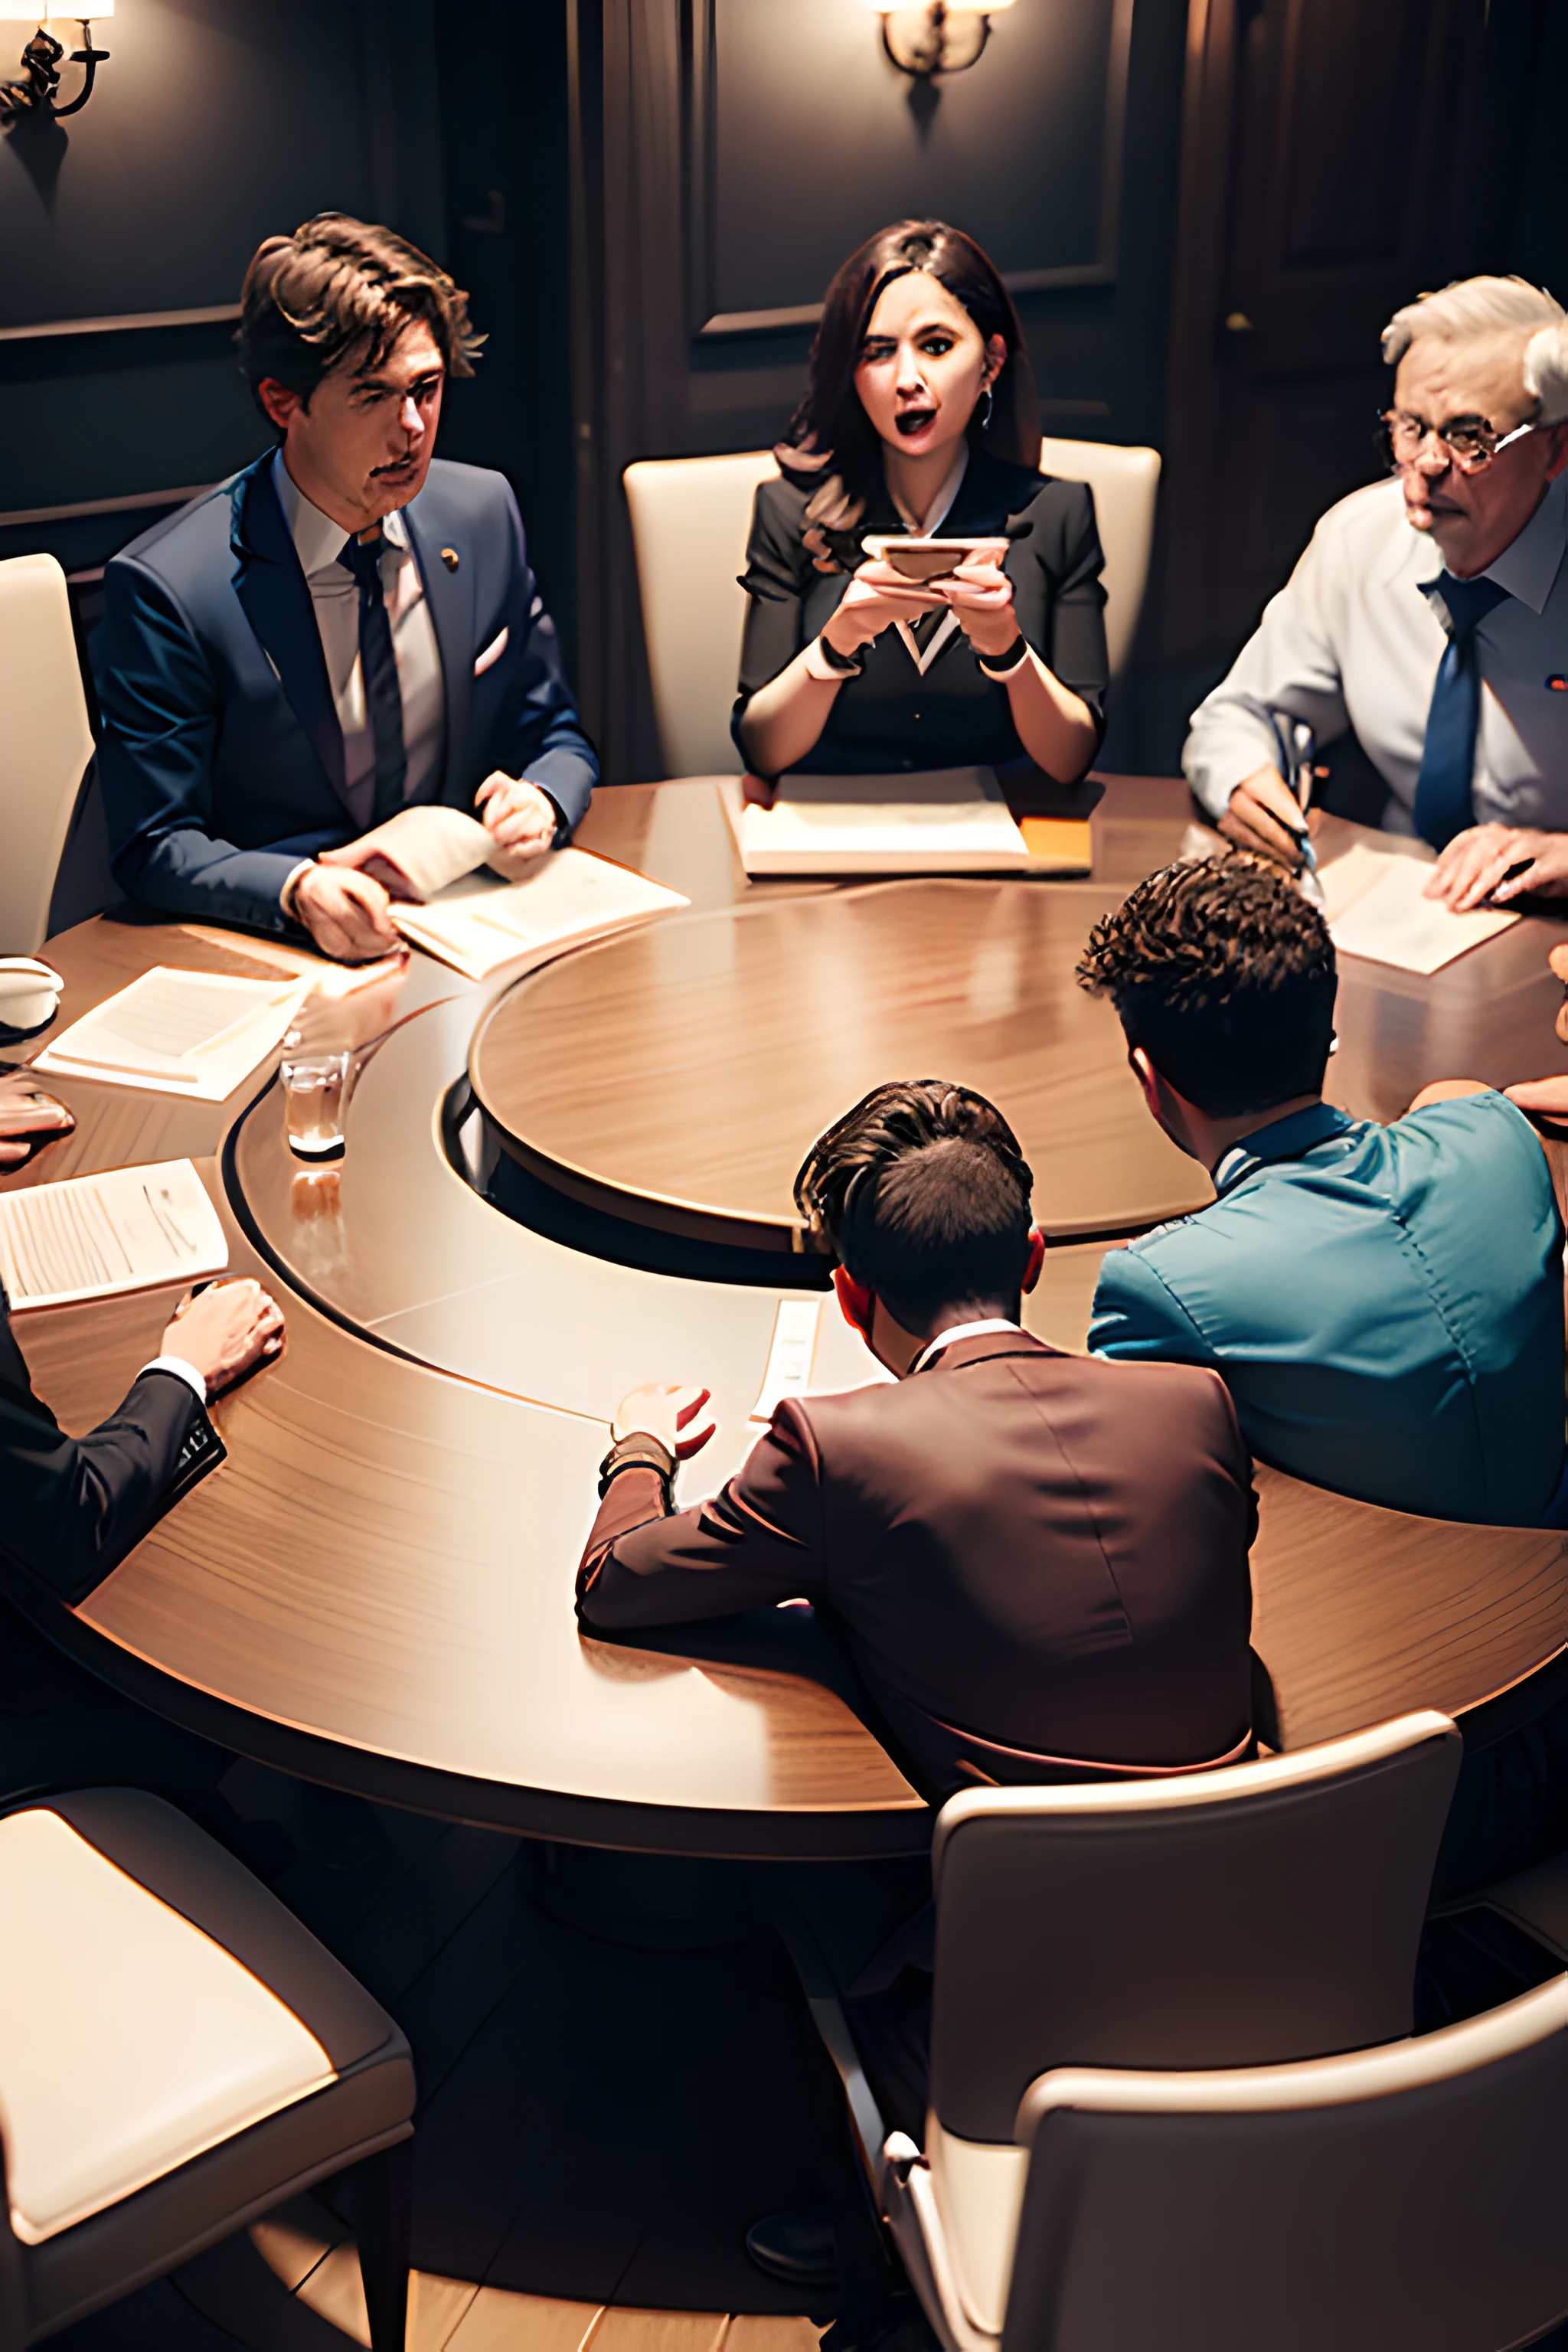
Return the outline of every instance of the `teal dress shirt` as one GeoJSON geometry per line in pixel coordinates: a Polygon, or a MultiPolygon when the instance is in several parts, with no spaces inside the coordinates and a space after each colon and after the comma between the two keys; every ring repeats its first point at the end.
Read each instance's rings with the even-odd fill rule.
{"type": "Polygon", "coordinates": [[[1228,1384],[1243,1433],[1257,1456],[1311,1483],[1404,1511],[1482,1523],[1540,1525],[1555,1496],[1563,1459],[1563,1234],[1545,1155],[1528,1120],[1500,1094],[1489,1092],[1429,1107],[1384,1128],[1320,1104],[1265,1126],[1231,1149],[1215,1172],[1216,1202],[1106,1255],[1095,1297],[1089,1345],[1100,1356],[1186,1361],[1217,1370],[1228,1384]]]}

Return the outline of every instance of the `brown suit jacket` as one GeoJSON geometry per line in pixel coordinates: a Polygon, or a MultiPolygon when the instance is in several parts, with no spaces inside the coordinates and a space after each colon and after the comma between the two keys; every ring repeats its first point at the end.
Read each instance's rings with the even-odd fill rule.
{"type": "Polygon", "coordinates": [[[833,1611],[890,1727],[932,1784],[1038,1777],[1037,1758],[1173,1768],[1217,1759],[1249,1731],[1249,1544],[1257,1523],[1249,1459],[1225,1383],[1208,1370],[1067,1357],[1022,1331],[957,1339],[921,1371],[897,1384],[783,1403],[741,1470],[710,1502],[666,1517],[657,1474],[628,1469],[609,1485],[578,1573],[579,1616],[602,1631],[702,1618],[800,1596],[833,1611]],[[982,1742],[965,1763],[965,1732],[982,1742]]]}

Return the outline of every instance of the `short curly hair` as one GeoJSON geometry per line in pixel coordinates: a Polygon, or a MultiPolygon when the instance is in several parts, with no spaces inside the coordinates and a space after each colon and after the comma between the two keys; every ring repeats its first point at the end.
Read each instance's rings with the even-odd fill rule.
{"type": "Polygon", "coordinates": [[[468,376],[485,337],[475,333],[468,320],[467,296],[435,261],[388,228],[330,212],[305,221],[292,235],[267,238],[251,259],[241,291],[241,321],[236,336],[241,371],[258,402],[260,383],[272,378],[298,394],[307,406],[321,380],[347,357],[353,357],[356,374],[379,369],[415,319],[428,326],[450,376],[468,376]]]}
{"type": "Polygon", "coordinates": [[[944,1079],[884,1083],[861,1099],[815,1142],[795,1177],[795,1199],[816,1235],[826,1244],[855,1279],[879,1296],[904,1328],[923,1333],[935,1313],[969,1304],[994,1306],[1017,1297],[1028,1255],[1032,1176],[1016,1138],[1002,1113],[980,1094],[944,1079]]]}
{"type": "Polygon", "coordinates": [[[1169,866],[1137,886],[1121,908],[1096,923],[1077,971],[1079,984],[1092,993],[1110,996],[1131,1045],[1142,1047],[1156,1068],[1184,1097],[1212,1117],[1234,1117],[1321,1090],[1331,1043],[1336,977],[1334,949],[1325,921],[1279,867],[1234,850],[1222,856],[1169,866]]]}

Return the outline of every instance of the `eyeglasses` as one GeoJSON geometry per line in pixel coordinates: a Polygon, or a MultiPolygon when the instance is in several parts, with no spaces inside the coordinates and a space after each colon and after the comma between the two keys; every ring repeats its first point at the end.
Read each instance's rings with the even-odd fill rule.
{"type": "Polygon", "coordinates": [[[1484,417],[1461,415],[1438,427],[1404,411],[1389,410],[1378,417],[1378,441],[1385,462],[1394,468],[1416,459],[1429,434],[1441,445],[1450,460],[1468,475],[1483,470],[1502,449],[1538,429],[1533,422],[1526,423],[1500,436],[1484,417]]]}

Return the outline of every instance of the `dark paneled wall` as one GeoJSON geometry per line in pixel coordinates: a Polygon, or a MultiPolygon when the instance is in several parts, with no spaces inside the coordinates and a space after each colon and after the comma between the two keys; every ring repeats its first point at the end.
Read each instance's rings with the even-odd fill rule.
{"type": "MultiPolygon", "coordinates": [[[[0,136],[0,515],[114,499],[213,480],[255,454],[267,434],[233,368],[232,320],[13,338],[3,330],[233,305],[247,260],[260,237],[327,207],[385,217],[422,242],[445,243],[433,10],[428,0],[124,0],[99,39],[111,52],[87,110],[66,124],[17,123],[0,136]]],[[[0,527],[0,553],[51,545],[71,567],[99,562],[143,519],[125,509],[118,516],[0,527]]],[[[4,26],[4,47],[20,48],[26,27],[4,26]]],[[[67,94],[80,69],[65,67],[67,94]]]]}

